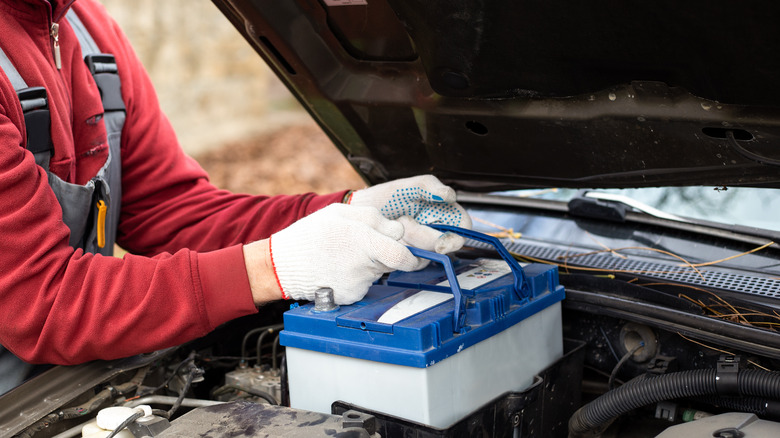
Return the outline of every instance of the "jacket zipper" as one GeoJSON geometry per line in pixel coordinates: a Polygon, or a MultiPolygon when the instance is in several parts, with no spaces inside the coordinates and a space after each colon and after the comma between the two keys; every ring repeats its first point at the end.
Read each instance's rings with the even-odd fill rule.
{"type": "MultiPolygon", "coordinates": [[[[61,54],[59,39],[59,21],[65,18],[65,15],[68,10],[76,0],[64,0],[62,5],[55,11],[54,5],[52,4],[51,0],[46,0],[49,10],[48,24],[50,23],[49,33],[51,41],[55,66],[60,74],[62,65],[61,54]]],[[[70,93],[65,93],[72,118],[73,107],[70,93]]],[[[67,88],[62,74],[59,75],[61,90],[66,90],[67,88]]]]}
{"type": "Polygon", "coordinates": [[[61,70],[61,57],[59,41],[59,24],[53,21],[50,30],[50,34],[53,41],[53,47],[54,59],[55,65],[58,70],[61,70]]]}
{"type": "Polygon", "coordinates": [[[58,10],[60,11],[55,18],[54,13],[54,6],[51,1],[47,0],[49,6],[51,25],[49,34],[52,40],[54,59],[55,65],[58,70],[61,70],[61,59],[59,39],[59,25],[58,21],[62,19],[65,13],[76,0],[70,0],[58,10]]]}

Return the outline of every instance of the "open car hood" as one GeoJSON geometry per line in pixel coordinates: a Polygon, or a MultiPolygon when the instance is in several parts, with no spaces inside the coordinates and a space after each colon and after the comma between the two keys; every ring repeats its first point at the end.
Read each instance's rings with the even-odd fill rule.
{"type": "Polygon", "coordinates": [[[780,3],[644,2],[576,2],[444,0],[213,0],[273,69],[361,174],[371,183],[428,172],[459,188],[474,190],[532,187],[634,187],[678,185],[732,185],[780,188],[780,33],[777,29],[780,3]]]}

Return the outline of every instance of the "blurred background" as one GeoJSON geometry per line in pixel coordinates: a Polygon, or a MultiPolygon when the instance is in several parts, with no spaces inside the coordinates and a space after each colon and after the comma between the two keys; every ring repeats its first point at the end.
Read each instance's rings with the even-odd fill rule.
{"type": "Polygon", "coordinates": [[[212,3],[206,0],[99,0],[125,31],[154,83],[163,111],[169,116],[184,150],[200,162],[217,186],[239,193],[268,194],[313,192],[324,193],[350,188],[360,188],[365,185],[348,163],[261,59],[212,3]]]}

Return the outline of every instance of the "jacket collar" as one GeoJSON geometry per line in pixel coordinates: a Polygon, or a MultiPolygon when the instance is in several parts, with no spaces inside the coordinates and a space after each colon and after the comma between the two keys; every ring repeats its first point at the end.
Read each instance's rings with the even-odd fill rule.
{"type": "Polygon", "coordinates": [[[50,3],[52,10],[52,17],[53,21],[60,21],[65,15],[76,0],[49,0],[48,3],[50,3]]]}
{"type": "Polygon", "coordinates": [[[65,15],[76,0],[3,0],[0,4],[5,9],[12,13],[32,18],[39,17],[42,11],[46,11],[49,18],[54,22],[60,21],[65,15]]]}

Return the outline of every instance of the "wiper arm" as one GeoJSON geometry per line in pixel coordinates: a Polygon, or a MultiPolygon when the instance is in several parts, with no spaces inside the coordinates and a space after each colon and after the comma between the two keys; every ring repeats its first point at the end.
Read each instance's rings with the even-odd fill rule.
{"type": "Polygon", "coordinates": [[[568,202],[568,209],[570,214],[594,218],[620,221],[624,221],[627,208],[631,208],[657,218],[688,223],[693,222],[688,219],[664,212],[624,195],[614,194],[595,191],[581,191],[573,198],[568,202]]]}
{"type": "MultiPolygon", "coordinates": [[[[627,211],[631,208],[642,212],[652,217],[676,222],[683,225],[678,226],[699,233],[712,234],[704,231],[709,228],[726,231],[732,233],[769,239],[776,242],[780,241],[780,233],[775,231],[739,225],[730,225],[698,219],[685,218],[661,211],[626,196],[595,191],[582,190],[568,202],[568,213],[572,215],[604,220],[610,220],[618,222],[625,222],[627,211]]],[[[745,240],[737,238],[752,244],[762,244],[767,242],[753,239],[745,240]]],[[[736,238],[732,235],[721,235],[719,237],[736,238]]]]}
{"type": "Polygon", "coordinates": [[[634,199],[624,195],[623,195],[592,191],[588,191],[583,195],[588,198],[602,200],[616,202],[626,205],[649,215],[660,218],[670,220],[682,222],[690,222],[690,220],[668,213],[662,211],[634,199]]]}

